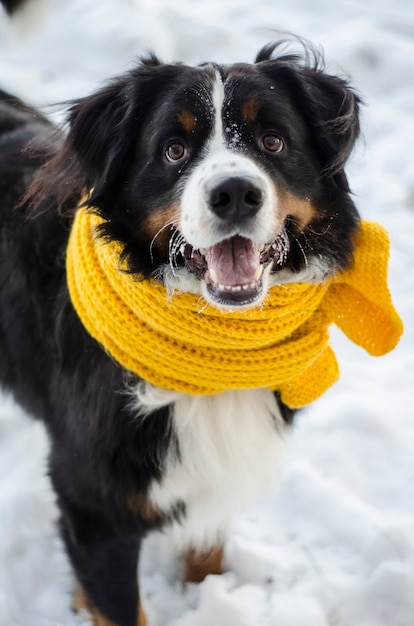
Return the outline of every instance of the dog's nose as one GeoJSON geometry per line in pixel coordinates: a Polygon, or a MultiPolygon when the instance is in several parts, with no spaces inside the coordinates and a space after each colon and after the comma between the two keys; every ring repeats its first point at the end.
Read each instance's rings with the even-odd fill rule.
{"type": "Polygon", "coordinates": [[[209,205],[211,210],[219,217],[223,219],[234,219],[241,220],[253,217],[261,208],[263,204],[264,194],[254,181],[244,178],[234,177],[223,180],[211,189],[209,197],[209,205]]]}

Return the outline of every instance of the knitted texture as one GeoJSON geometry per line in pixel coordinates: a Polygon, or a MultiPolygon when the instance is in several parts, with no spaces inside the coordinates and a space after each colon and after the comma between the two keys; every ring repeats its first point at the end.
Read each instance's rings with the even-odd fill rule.
{"type": "Polygon", "coordinates": [[[394,348],[402,332],[402,323],[393,306],[387,284],[389,245],[387,232],[377,224],[364,221],[356,239],[354,268],[321,283],[298,283],[272,287],[263,305],[249,310],[226,312],[209,305],[200,296],[179,292],[168,298],[165,288],[155,280],[143,280],[123,271],[120,260],[121,244],[114,242],[107,243],[96,237],[95,231],[102,219],[81,209],[76,214],[67,249],[67,271],[69,292],[74,306],[86,329],[119,364],[154,385],[192,394],[213,394],[232,389],[267,388],[280,391],[282,400],[292,408],[301,407],[316,399],[338,378],[338,364],[330,346],[328,328],[331,323],[338,325],[350,339],[374,355],[382,355],[394,348]]]}

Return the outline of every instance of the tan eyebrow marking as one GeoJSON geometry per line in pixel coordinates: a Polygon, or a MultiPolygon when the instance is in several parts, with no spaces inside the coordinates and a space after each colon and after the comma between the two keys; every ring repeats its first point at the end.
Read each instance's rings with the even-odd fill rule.
{"type": "Polygon", "coordinates": [[[177,114],[177,118],[179,122],[183,127],[186,131],[190,132],[194,131],[197,125],[197,116],[192,113],[188,110],[184,109],[177,114]]]}
{"type": "Polygon", "coordinates": [[[251,98],[245,102],[242,106],[242,117],[245,122],[252,122],[256,120],[259,111],[261,107],[260,103],[256,98],[251,98]]]}

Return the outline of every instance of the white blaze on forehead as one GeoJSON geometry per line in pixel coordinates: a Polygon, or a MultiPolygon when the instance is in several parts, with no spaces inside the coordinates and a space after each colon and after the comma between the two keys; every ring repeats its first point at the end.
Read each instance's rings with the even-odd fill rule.
{"type": "Polygon", "coordinates": [[[211,143],[215,146],[224,146],[224,140],[223,126],[222,113],[225,94],[223,80],[218,71],[215,75],[215,80],[213,85],[212,102],[214,122],[212,137],[211,143]]]}
{"type": "Polygon", "coordinates": [[[249,154],[247,150],[242,154],[238,147],[239,139],[227,142],[229,131],[223,122],[223,107],[225,103],[225,84],[219,72],[215,70],[209,102],[212,120],[211,134],[206,143],[196,166],[184,183],[181,201],[180,230],[186,241],[195,248],[208,248],[236,234],[251,240],[258,244],[265,244],[273,240],[280,231],[281,225],[277,209],[278,199],[275,186],[269,176],[249,154]],[[235,178],[247,180],[263,193],[263,204],[255,219],[249,220],[242,224],[227,229],[223,219],[215,214],[210,205],[211,191],[227,178],[235,178]]]}

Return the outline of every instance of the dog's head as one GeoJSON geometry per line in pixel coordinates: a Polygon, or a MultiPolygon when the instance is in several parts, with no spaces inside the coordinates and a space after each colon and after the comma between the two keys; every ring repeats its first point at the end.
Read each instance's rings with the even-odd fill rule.
{"type": "Polygon", "coordinates": [[[160,277],[168,287],[200,292],[207,301],[223,308],[259,305],[271,284],[293,281],[317,280],[348,265],[352,256],[352,238],[358,219],[343,169],[358,134],[358,98],[343,79],[325,73],[314,55],[311,61],[292,55],[274,55],[277,44],[261,50],[254,64],[184,66],[163,64],[154,57],[143,60],[139,66],[89,97],[72,103],[69,114],[69,130],[64,149],[67,166],[66,184],[75,179],[94,191],[88,203],[97,208],[106,221],[104,235],[122,241],[131,272],[160,277]]]}

